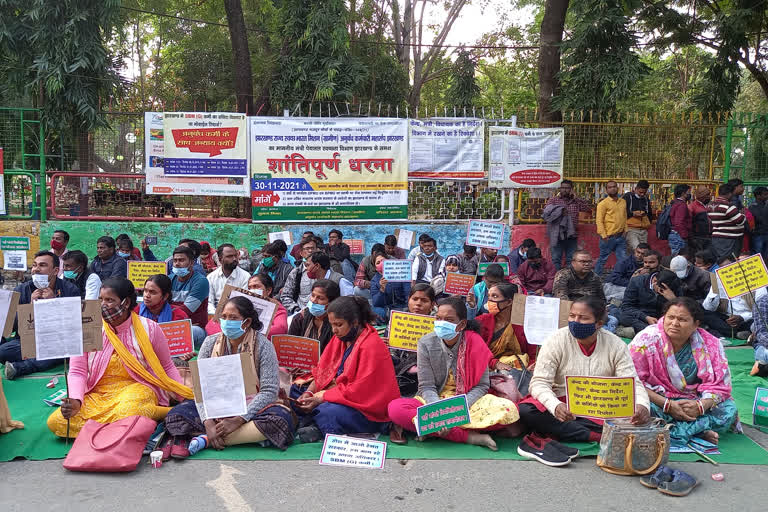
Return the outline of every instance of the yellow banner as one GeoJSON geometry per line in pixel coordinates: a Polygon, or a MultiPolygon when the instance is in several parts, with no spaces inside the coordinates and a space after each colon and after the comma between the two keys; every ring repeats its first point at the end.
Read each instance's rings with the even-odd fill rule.
{"type": "Polygon", "coordinates": [[[152,276],[158,274],[167,275],[166,262],[133,261],[128,261],[128,278],[134,285],[135,289],[142,289],[147,279],[152,276]]]}
{"type": "Polygon", "coordinates": [[[577,416],[606,419],[613,418],[624,418],[633,416],[635,407],[634,378],[566,376],[567,404],[570,412],[577,416]]]}
{"type": "Polygon", "coordinates": [[[396,311],[391,312],[389,327],[389,347],[410,351],[416,351],[417,345],[419,339],[433,330],[434,326],[434,317],[429,316],[396,311]]]}
{"type": "Polygon", "coordinates": [[[722,289],[720,291],[725,293],[729,299],[743,295],[762,287],[768,286],[768,273],[760,253],[717,269],[716,272],[722,285],[722,289]]]}

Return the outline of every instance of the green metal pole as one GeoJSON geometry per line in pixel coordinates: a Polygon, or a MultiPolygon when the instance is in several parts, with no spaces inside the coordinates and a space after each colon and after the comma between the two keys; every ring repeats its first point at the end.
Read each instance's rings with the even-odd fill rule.
{"type": "Polygon", "coordinates": [[[733,124],[733,120],[729,118],[727,125],[726,133],[725,150],[725,160],[723,172],[723,181],[726,182],[730,179],[731,153],[732,141],[733,124]]]}
{"type": "MultiPolygon", "coordinates": [[[[44,131],[43,120],[40,118],[38,122],[39,126],[39,142],[40,164],[40,175],[41,185],[40,196],[41,200],[40,207],[40,218],[41,222],[46,222],[47,206],[47,200],[46,196],[47,192],[46,185],[46,168],[45,135],[44,131]]],[[[38,114],[42,117],[41,113],[38,114]]]]}

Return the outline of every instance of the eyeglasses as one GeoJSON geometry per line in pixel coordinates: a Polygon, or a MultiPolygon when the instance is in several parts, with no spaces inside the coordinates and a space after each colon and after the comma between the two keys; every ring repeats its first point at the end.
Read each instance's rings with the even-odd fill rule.
{"type": "Polygon", "coordinates": [[[591,264],[594,262],[591,260],[574,260],[574,262],[584,264],[591,264]]]}

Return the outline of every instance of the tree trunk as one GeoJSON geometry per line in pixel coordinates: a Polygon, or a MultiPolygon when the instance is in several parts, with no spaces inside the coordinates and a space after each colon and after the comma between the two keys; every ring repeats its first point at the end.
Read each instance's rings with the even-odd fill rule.
{"type": "Polygon", "coordinates": [[[253,92],[252,71],[247,34],[243,13],[242,5],[240,0],[224,0],[234,58],[235,91],[237,99],[237,111],[253,115],[254,111],[253,100],[253,92]]]}
{"type": "Polygon", "coordinates": [[[539,101],[540,121],[558,122],[563,118],[560,111],[553,111],[551,105],[553,97],[557,94],[560,84],[557,76],[560,70],[560,63],[561,53],[560,48],[569,0],[546,0],[540,30],[540,49],[538,62],[539,84],[539,101]]]}

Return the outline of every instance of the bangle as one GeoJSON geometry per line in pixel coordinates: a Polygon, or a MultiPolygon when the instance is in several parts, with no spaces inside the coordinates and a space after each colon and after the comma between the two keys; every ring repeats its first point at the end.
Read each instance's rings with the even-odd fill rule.
{"type": "Polygon", "coordinates": [[[669,398],[666,398],[664,403],[663,406],[663,412],[666,413],[669,411],[670,407],[670,402],[669,398]]]}
{"type": "Polygon", "coordinates": [[[704,415],[705,412],[702,400],[698,399],[700,400],[697,400],[697,404],[700,412],[700,415],[704,415]]]}
{"type": "Polygon", "coordinates": [[[311,395],[309,396],[314,396],[314,393],[311,391],[308,390],[303,393],[308,393],[311,395]]]}

